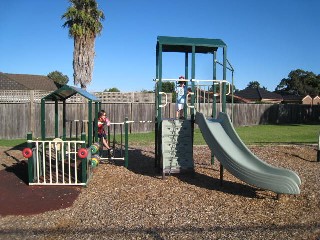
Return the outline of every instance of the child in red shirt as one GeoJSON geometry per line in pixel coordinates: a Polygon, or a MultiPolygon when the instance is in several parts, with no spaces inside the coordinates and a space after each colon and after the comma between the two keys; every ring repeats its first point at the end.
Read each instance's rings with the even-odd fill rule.
{"type": "Polygon", "coordinates": [[[106,116],[106,114],[103,110],[98,113],[98,136],[101,141],[102,141],[103,145],[103,146],[107,148],[107,150],[111,149],[108,143],[107,136],[107,135],[104,128],[105,125],[110,126],[110,121],[106,116]]]}

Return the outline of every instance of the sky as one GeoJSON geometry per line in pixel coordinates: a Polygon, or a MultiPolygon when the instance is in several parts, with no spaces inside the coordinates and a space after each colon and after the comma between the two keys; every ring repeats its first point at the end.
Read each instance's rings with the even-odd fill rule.
{"type": "MultiPolygon", "coordinates": [[[[300,69],[320,75],[320,0],[228,0],[224,1],[206,0],[97,0],[99,9],[104,12],[103,31],[96,39],[95,48],[96,55],[92,83],[86,87],[89,92],[101,91],[115,87],[122,92],[153,90],[156,71],[155,56],[157,36],[190,37],[200,38],[221,39],[227,44],[227,57],[234,70],[234,84],[238,90],[244,89],[250,81],[257,81],[272,92],[283,78],[287,78],[290,71],[300,69]]],[[[64,21],[61,17],[70,5],[69,0],[11,0],[0,2],[0,72],[22,74],[46,75],[51,72],[58,70],[69,77],[69,85],[73,85],[73,39],[68,36],[68,29],[62,27],[64,21]]],[[[177,78],[184,73],[184,53],[163,53],[163,78],[177,78]]],[[[196,79],[212,79],[212,54],[196,54],[196,79]]],[[[218,60],[222,62],[222,50],[219,51],[218,60]]],[[[231,73],[227,72],[227,80],[231,82],[231,73]]],[[[218,80],[222,73],[222,67],[218,71],[218,80]]]]}

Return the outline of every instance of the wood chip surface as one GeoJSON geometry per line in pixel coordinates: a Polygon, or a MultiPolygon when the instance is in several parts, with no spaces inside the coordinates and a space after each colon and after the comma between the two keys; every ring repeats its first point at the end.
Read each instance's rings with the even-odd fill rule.
{"type": "MultiPolygon", "coordinates": [[[[296,196],[281,195],[279,200],[275,193],[250,186],[234,177],[225,170],[223,185],[220,187],[219,170],[219,163],[216,159],[213,166],[210,162],[210,149],[206,146],[194,146],[195,174],[184,174],[169,176],[164,180],[154,167],[154,146],[146,147],[136,146],[130,148],[129,169],[125,169],[123,161],[119,160],[104,164],[100,164],[96,169],[88,187],[82,188],[79,196],[72,206],[68,208],[29,216],[8,216],[0,217],[0,239],[315,239],[320,239],[320,162],[316,162],[317,151],[315,146],[289,145],[291,146],[250,146],[251,151],[265,161],[273,165],[290,169],[298,173],[302,181],[301,194],[296,196]]],[[[9,161],[6,155],[1,155],[1,162],[9,161]]]]}

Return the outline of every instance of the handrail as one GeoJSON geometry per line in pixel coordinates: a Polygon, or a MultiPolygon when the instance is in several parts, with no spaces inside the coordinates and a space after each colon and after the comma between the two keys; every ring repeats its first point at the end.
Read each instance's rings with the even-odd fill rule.
{"type": "Polygon", "coordinates": [[[163,92],[159,92],[160,95],[164,94],[165,96],[165,104],[160,104],[159,107],[162,108],[166,106],[167,104],[167,93],[163,92]]]}
{"type": "MultiPolygon", "coordinates": [[[[180,82],[179,81],[187,82],[190,80],[188,79],[173,79],[169,78],[171,79],[167,78],[169,79],[161,79],[162,82],[163,81],[180,82]]],[[[153,79],[153,81],[158,82],[160,79],[153,79]]]]}
{"type": "Polygon", "coordinates": [[[189,92],[186,97],[186,106],[189,108],[195,108],[195,106],[193,105],[189,105],[188,102],[188,96],[190,95],[194,95],[194,92],[189,92]]]}
{"type": "MultiPolygon", "coordinates": [[[[213,82],[214,84],[217,83],[215,84],[220,84],[220,87],[222,83],[224,83],[228,84],[228,92],[225,94],[228,95],[231,93],[231,84],[226,80],[203,80],[195,79],[191,79],[191,83],[192,81],[194,82],[198,82],[198,86],[206,86],[204,85],[199,85],[199,82],[213,82]]],[[[220,94],[219,93],[215,93],[214,96],[220,96],[220,94]]],[[[221,90],[220,91],[221,93],[221,90]]]]}

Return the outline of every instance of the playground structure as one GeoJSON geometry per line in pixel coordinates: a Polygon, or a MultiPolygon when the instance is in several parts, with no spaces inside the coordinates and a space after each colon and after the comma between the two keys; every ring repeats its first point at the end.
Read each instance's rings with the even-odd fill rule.
{"type": "Polygon", "coordinates": [[[195,117],[195,110],[208,112],[210,116],[216,117],[217,111],[217,97],[219,97],[220,107],[222,112],[226,112],[226,94],[231,92],[231,84],[226,81],[227,71],[227,59],[226,55],[227,47],[225,43],[219,39],[187,38],[158,36],[156,50],[156,105],[155,138],[155,165],[162,170],[163,177],[167,174],[188,171],[194,171],[193,158],[193,133],[195,117]],[[186,88],[191,88],[191,92],[186,97],[186,101],[184,109],[184,120],[170,119],[163,119],[162,109],[166,108],[166,103],[161,103],[162,95],[167,94],[162,91],[162,82],[167,81],[176,82],[180,80],[176,79],[165,79],[162,75],[162,58],[163,52],[179,52],[184,54],[185,64],[184,76],[186,88]],[[196,53],[209,54],[213,54],[212,62],[213,60],[212,70],[213,74],[212,79],[206,80],[202,80],[196,79],[195,73],[196,61],[196,53]],[[223,64],[217,60],[217,52],[219,48],[223,48],[223,64]],[[223,80],[217,80],[217,64],[222,65],[222,76],[223,80]],[[189,79],[189,56],[191,53],[191,76],[189,79]],[[205,105],[207,109],[199,109],[205,105]]]}
{"type": "Polygon", "coordinates": [[[213,157],[216,156],[220,163],[220,175],[221,185],[223,182],[223,172],[225,168],[236,177],[249,184],[264,189],[273,191],[279,194],[299,194],[301,181],[299,177],[295,172],[285,169],[274,167],[267,164],[255,156],[243,143],[232,126],[232,122],[226,113],[226,96],[230,94],[233,104],[233,68],[227,58],[227,46],[221,39],[214,39],[169,37],[159,36],[157,40],[156,53],[156,85],[155,89],[156,99],[155,140],[155,165],[162,173],[163,179],[166,174],[179,173],[187,171],[194,172],[193,151],[193,145],[194,123],[198,125],[206,142],[210,148],[212,157],[211,161],[213,164],[213,157]],[[184,109],[184,119],[169,119],[163,118],[163,111],[168,103],[162,103],[162,96],[167,94],[162,91],[162,82],[169,81],[177,82],[182,80],[176,79],[167,79],[162,77],[162,56],[164,52],[177,52],[184,53],[185,59],[185,85],[188,87],[191,83],[191,92],[187,94],[184,109]],[[196,61],[195,55],[199,53],[213,55],[213,65],[212,63],[213,74],[212,79],[206,80],[196,79],[195,73],[196,61]],[[217,80],[217,64],[222,65],[222,80],[217,80]],[[217,59],[218,48],[222,48],[222,55],[223,61],[221,64],[217,59]],[[227,81],[227,70],[232,71],[232,83],[227,81]],[[189,54],[191,54],[191,76],[189,79],[189,54]],[[220,109],[218,110],[217,98],[218,98],[220,109]],[[206,106],[204,110],[202,104],[206,106]],[[205,113],[209,119],[205,118],[205,113]]]}
{"type": "MultiPolygon", "coordinates": [[[[193,147],[194,123],[198,125],[211,151],[212,161],[215,155],[220,163],[220,178],[222,184],[224,168],[241,180],[257,187],[273,191],[277,193],[296,194],[300,193],[299,187],[301,183],[299,176],[293,171],[270,166],[255,156],[250,151],[243,143],[235,131],[229,118],[226,114],[226,96],[233,93],[233,68],[227,58],[227,46],[221,39],[166,37],[159,36],[157,41],[156,54],[156,63],[155,96],[156,100],[155,127],[155,166],[162,171],[163,179],[168,174],[186,172],[194,172],[193,147]],[[167,106],[167,95],[162,90],[162,82],[167,81],[177,82],[179,79],[165,79],[162,75],[162,52],[180,52],[185,54],[185,80],[186,86],[191,85],[191,91],[187,94],[184,109],[184,119],[164,118],[162,110],[167,106]],[[196,79],[195,72],[195,53],[213,54],[213,74],[212,79],[206,80],[196,79]],[[217,65],[222,65],[222,80],[217,80],[217,65]],[[218,48],[222,48],[222,64],[217,59],[218,48]],[[227,81],[227,70],[232,71],[232,83],[227,81]],[[191,76],[189,79],[189,54],[191,54],[191,76]],[[165,95],[165,103],[161,102],[165,95]],[[206,119],[205,114],[211,118],[206,119]]],[[[123,159],[128,168],[128,123],[132,122],[127,119],[122,123],[113,123],[121,127],[121,154],[119,158],[113,156],[103,157],[101,145],[97,140],[97,122],[93,121],[93,117],[97,118],[98,113],[101,109],[101,104],[97,98],[84,90],[68,86],[64,86],[45,97],[41,101],[41,141],[32,141],[32,135],[28,135],[28,148],[24,150],[24,156],[28,158],[29,184],[64,185],[86,185],[91,177],[93,168],[97,166],[100,161],[107,159],[123,159]],[[81,132],[81,140],[66,140],[66,99],[78,93],[88,100],[87,135],[81,132]],[[55,139],[51,140],[46,139],[45,101],[53,101],[55,105],[55,139]],[[62,101],[62,135],[59,139],[59,108],[58,101],[62,101]],[[125,125],[125,150],[123,155],[122,125],[125,125]],[[95,107],[95,112],[93,115],[93,103],[95,107]]],[[[70,120],[70,139],[72,136],[72,125],[70,120]]],[[[115,138],[112,143],[114,148],[115,138]]]]}
{"type": "MultiPolygon", "coordinates": [[[[65,85],[64,86],[41,99],[41,140],[33,140],[31,132],[27,136],[27,148],[23,149],[23,154],[28,160],[28,171],[29,185],[87,185],[93,173],[93,169],[102,161],[120,159],[125,161],[125,167],[128,167],[128,119],[121,123],[112,123],[114,132],[112,145],[115,150],[116,146],[116,127],[120,125],[120,142],[117,151],[118,156],[104,156],[104,152],[101,144],[98,138],[97,123],[93,118],[97,119],[98,113],[101,109],[101,103],[99,99],[82,89],[65,85]],[[88,120],[74,121],[66,120],[66,100],[75,94],[79,94],[86,99],[88,106],[88,120]],[[46,101],[54,102],[54,108],[55,138],[49,141],[46,136],[46,101]],[[59,101],[62,102],[62,129],[59,128],[59,101]],[[76,138],[74,141],[72,130],[72,122],[75,122],[76,132],[76,138]],[[67,122],[71,123],[69,124],[70,139],[67,139],[67,122]],[[81,135],[81,140],[78,139],[78,135],[81,135]],[[78,134],[78,130],[81,130],[81,134],[78,134]],[[77,126],[81,122],[81,127],[77,126]],[[62,136],[58,135],[62,133],[62,136]]],[[[110,127],[108,127],[108,139],[110,143],[111,134],[110,127]]]]}

